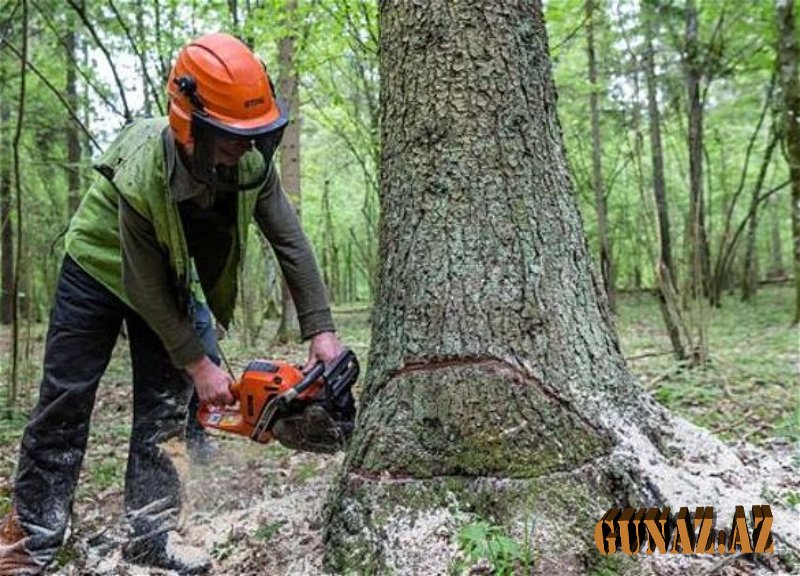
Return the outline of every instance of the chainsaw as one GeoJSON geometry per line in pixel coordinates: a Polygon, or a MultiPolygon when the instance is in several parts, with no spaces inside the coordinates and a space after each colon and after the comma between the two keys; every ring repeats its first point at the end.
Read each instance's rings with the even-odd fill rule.
{"type": "Polygon", "coordinates": [[[258,443],[267,443],[276,439],[286,446],[300,450],[329,453],[343,448],[353,429],[356,411],[351,389],[359,374],[359,365],[354,353],[347,349],[329,364],[319,362],[304,375],[300,367],[287,362],[267,360],[253,360],[244,370],[240,379],[231,385],[231,391],[236,401],[234,405],[223,407],[201,405],[198,411],[198,420],[204,428],[245,436],[258,443]]]}

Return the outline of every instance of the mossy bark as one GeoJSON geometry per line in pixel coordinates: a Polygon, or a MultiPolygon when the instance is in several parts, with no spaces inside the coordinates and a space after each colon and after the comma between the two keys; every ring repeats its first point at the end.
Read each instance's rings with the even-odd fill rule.
{"type": "MultiPolygon", "coordinates": [[[[563,148],[541,2],[424,1],[381,1],[382,121],[380,263],[369,364],[357,427],[340,479],[328,498],[326,538],[328,567],[335,573],[436,573],[454,548],[449,534],[475,513],[506,525],[518,536],[534,517],[541,565],[586,571],[594,524],[611,505],[664,505],[688,492],[691,483],[662,483],[683,453],[678,436],[715,453],[717,445],[691,426],[674,431],[669,415],[647,397],[625,366],[602,287],[590,259],[563,148]]],[[[688,505],[718,487],[711,485],[680,505],[688,505]]],[[[724,452],[719,466],[736,466],[736,458],[724,452]]]]}

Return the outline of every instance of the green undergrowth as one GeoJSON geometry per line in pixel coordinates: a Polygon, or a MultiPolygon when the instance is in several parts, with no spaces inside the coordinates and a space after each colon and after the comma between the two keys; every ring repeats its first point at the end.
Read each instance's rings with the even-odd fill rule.
{"type": "Polygon", "coordinates": [[[617,326],[624,353],[631,369],[657,400],[676,413],[713,432],[725,440],[743,439],[756,444],[777,436],[792,441],[800,440],[800,391],[798,370],[800,358],[800,331],[790,325],[792,317],[792,292],[790,286],[769,286],[760,290],[753,303],[744,303],[735,295],[727,295],[719,308],[710,309],[708,335],[710,357],[707,366],[688,369],[673,358],[655,296],[648,293],[622,294],[619,299],[617,326]]]}

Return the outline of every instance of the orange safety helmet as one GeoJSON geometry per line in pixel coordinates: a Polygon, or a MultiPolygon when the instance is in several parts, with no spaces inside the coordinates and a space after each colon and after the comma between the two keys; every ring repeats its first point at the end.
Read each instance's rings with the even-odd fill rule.
{"type": "Polygon", "coordinates": [[[210,183],[217,180],[212,158],[215,140],[222,138],[241,138],[250,140],[265,159],[265,177],[275,150],[280,142],[283,131],[288,122],[288,110],[275,96],[273,86],[264,65],[245,44],[232,36],[222,33],[211,33],[203,36],[187,44],[180,52],[169,74],[167,85],[169,100],[169,124],[176,141],[183,145],[193,145],[192,168],[195,176],[210,183]]]}

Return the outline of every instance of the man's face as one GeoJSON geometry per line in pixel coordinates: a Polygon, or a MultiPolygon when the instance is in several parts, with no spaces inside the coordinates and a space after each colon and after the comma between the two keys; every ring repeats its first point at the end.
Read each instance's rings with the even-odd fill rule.
{"type": "Polygon", "coordinates": [[[245,138],[218,138],[214,147],[214,163],[229,166],[233,166],[237,165],[240,158],[252,148],[252,140],[245,138]]]}

